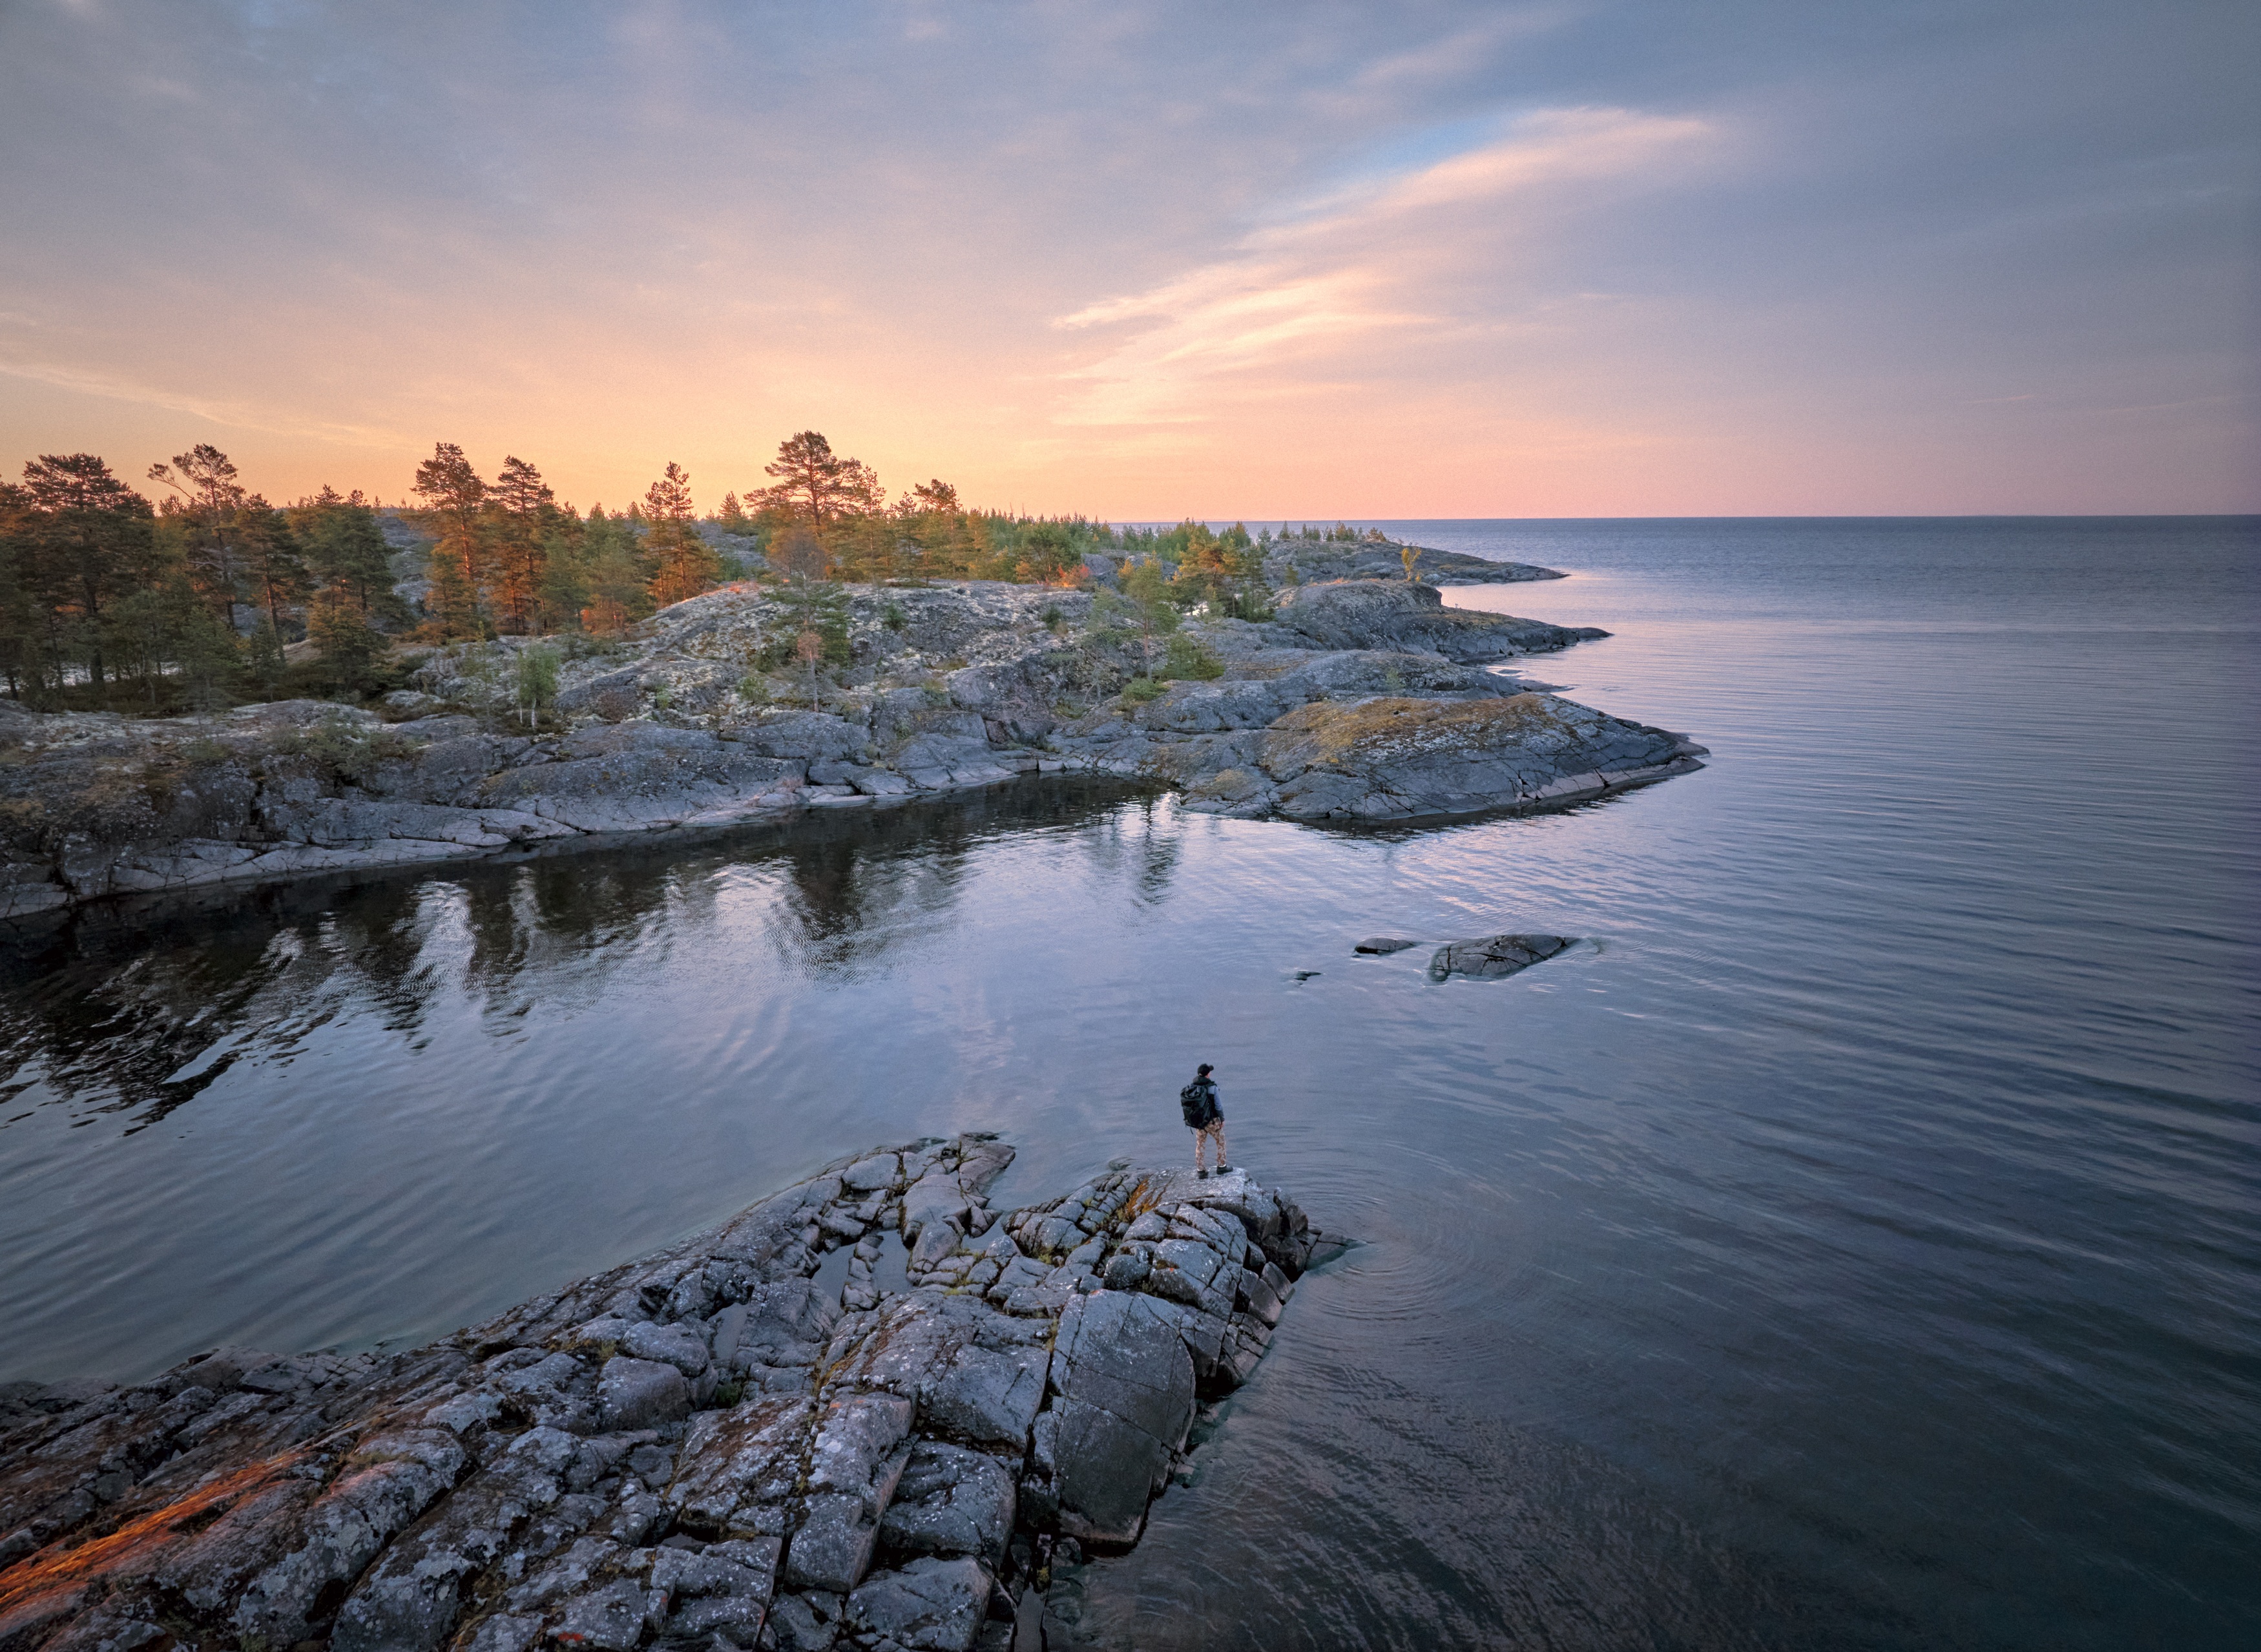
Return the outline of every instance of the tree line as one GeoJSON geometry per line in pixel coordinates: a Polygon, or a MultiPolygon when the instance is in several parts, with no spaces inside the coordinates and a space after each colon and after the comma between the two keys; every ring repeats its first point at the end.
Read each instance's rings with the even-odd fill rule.
{"type": "Polygon", "coordinates": [[[717,512],[701,518],[685,471],[671,461],[639,500],[620,513],[560,502],[535,465],[513,455],[484,478],[457,444],[441,442],[414,472],[412,500],[393,504],[329,488],[280,506],[245,486],[227,454],[202,443],[145,473],[154,499],[126,484],[97,455],[44,455],[25,463],[21,483],[0,483],[0,685],[20,703],[169,712],[289,693],[364,694],[397,684],[402,646],[572,632],[609,634],[740,575],[799,585],[978,578],[1072,586],[1087,581],[1087,554],[1109,549],[1152,564],[1155,598],[1182,608],[1206,601],[1254,618],[1263,607],[1263,549],[1239,523],[1218,535],[1201,523],[1120,532],[1082,516],[1044,518],[966,508],[950,483],[930,478],[889,501],[874,470],[807,430],[782,442],[762,487],[726,494],[717,512]]]}

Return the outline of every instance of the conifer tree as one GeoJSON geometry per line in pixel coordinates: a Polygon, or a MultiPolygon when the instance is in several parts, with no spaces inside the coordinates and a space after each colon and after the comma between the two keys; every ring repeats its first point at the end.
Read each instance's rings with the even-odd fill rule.
{"type": "Polygon", "coordinates": [[[777,460],[764,468],[777,482],[757,495],[764,504],[784,509],[819,532],[842,515],[878,510],[883,498],[876,473],[859,461],[836,455],[822,434],[805,430],[781,442],[777,460]]]}
{"type": "Polygon", "coordinates": [[[432,554],[433,595],[427,600],[444,636],[461,637],[479,635],[488,573],[486,548],[482,542],[479,513],[488,491],[458,445],[436,442],[434,457],[418,466],[413,490],[426,501],[438,531],[432,554]]]}
{"type": "Polygon", "coordinates": [[[653,568],[650,593],[656,606],[666,607],[712,588],[721,578],[720,559],[698,531],[686,475],[675,462],[669,462],[663,477],[649,488],[644,500],[649,525],[643,549],[653,568]]]}
{"type": "Polygon", "coordinates": [[[25,463],[18,532],[28,541],[34,590],[62,624],[55,628],[59,643],[67,635],[97,693],[105,684],[104,636],[107,607],[146,582],[152,570],[152,510],[148,502],[116,478],[102,459],[90,454],[44,455],[25,463]]]}
{"type": "Polygon", "coordinates": [[[500,470],[490,495],[500,515],[496,596],[506,631],[540,633],[546,518],[554,514],[555,494],[533,464],[509,455],[500,470]]]}
{"type": "Polygon", "coordinates": [[[300,548],[284,514],[273,508],[262,497],[250,495],[238,516],[238,537],[241,549],[244,574],[249,588],[265,611],[268,627],[280,648],[285,629],[284,607],[295,604],[308,588],[308,572],[300,548]]]}
{"type": "Polygon", "coordinates": [[[318,593],[308,608],[307,633],[338,689],[357,688],[370,679],[387,641],[370,626],[366,614],[343,586],[331,585],[318,593]]]}
{"type": "Polygon", "coordinates": [[[338,592],[370,624],[406,625],[407,609],[394,591],[390,549],[373,509],[358,493],[344,498],[326,487],[320,494],[301,502],[290,512],[311,575],[325,592],[338,592]]]}
{"type": "Polygon", "coordinates": [[[208,443],[197,443],[186,454],[175,456],[171,467],[153,463],[147,476],[173,490],[182,501],[188,521],[187,560],[197,592],[220,614],[231,636],[238,630],[236,609],[244,599],[241,556],[237,536],[237,519],[248,496],[238,481],[238,470],[226,455],[208,443]]]}
{"type": "Polygon", "coordinates": [[[644,564],[638,540],[623,521],[608,515],[596,506],[585,525],[584,552],[587,600],[582,621],[588,630],[614,634],[650,612],[650,571],[644,564]]]}

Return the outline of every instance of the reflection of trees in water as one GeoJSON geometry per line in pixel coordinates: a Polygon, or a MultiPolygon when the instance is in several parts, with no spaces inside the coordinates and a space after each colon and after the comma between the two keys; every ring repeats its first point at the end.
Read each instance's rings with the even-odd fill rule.
{"type": "Polygon", "coordinates": [[[245,1057],[284,1055],[357,995],[382,1009],[387,1029],[412,1033],[421,1020],[434,983],[424,957],[430,903],[422,886],[406,881],[362,887],[340,899],[303,887],[240,894],[232,900],[97,909],[0,953],[0,1059],[11,1074],[0,1101],[11,1101],[36,1084],[59,1101],[86,1104],[93,1113],[133,1112],[133,1129],[145,1128],[193,1098],[245,1057]]]}
{"type": "Polygon", "coordinates": [[[1083,837],[1092,866],[1104,873],[1130,877],[1141,904],[1159,905],[1166,896],[1182,852],[1182,831],[1165,812],[1166,806],[1159,800],[1149,796],[1107,815],[1083,837]]]}
{"type": "Polygon", "coordinates": [[[592,1002],[615,970],[668,948],[721,946],[743,868],[754,873],[766,931],[789,964],[822,977],[851,976],[879,964],[908,940],[934,933],[957,903],[982,846],[1001,837],[1087,839],[1094,864],[1129,876],[1141,901],[1159,900],[1176,863],[1177,842],[1151,803],[1124,805],[1122,786],[1052,785],[1003,786],[940,805],[799,822],[791,838],[736,834],[727,845],[687,851],[683,844],[481,866],[357,884],[313,883],[90,909],[0,949],[0,1107],[31,1094],[97,1114],[130,1113],[134,1131],[156,1122],[203,1092],[240,1060],[281,1059],[326,1023],[373,1007],[385,1032],[418,1038],[438,994],[453,984],[481,1001],[497,1034],[507,1033],[541,997],[592,1002]]]}

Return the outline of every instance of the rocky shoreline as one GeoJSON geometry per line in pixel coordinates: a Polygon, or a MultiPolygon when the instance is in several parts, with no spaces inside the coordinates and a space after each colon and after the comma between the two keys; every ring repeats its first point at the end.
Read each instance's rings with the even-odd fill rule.
{"type": "Polygon", "coordinates": [[[1047,1608],[1052,1569],[1133,1546],[1205,1410],[1252,1374],[1303,1269],[1331,1248],[1291,1201],[1247,1178],[1114,1167],[1063,1197],[1001,1214],[986,1198],[1013,1151],[987,1136],[885,1147],[834,1165],[707,1232],[408,1353],[284,1356],[222,1347],[142,1383],[0,1387],[0,1652],[533,1652],[534,1648],[1027,1652],[1075,1644],[1072,1625],[1047,1608]]]}
{"type": "Polygon", "coordinates": [[[19,917],[107,897],[584,847],[628,834],[787,820],[813,810],[887,807],[1030,774],[1095,773],[1178,789],[1188,808],[1240,817],[1347,822],[1409,820],[1572,803],[1698,768],[1702,749],[1682,736],[1604,715],[1515,675],[1502,664],[1607,634],[1445,607],[1432,585],[1368,578],[1351,567],[1348,578],[1282,586],[1273,617],[1259,621],[1195,614],[1175,638],[1176,680],[1145,678],[1159,650],[1104,593],[980,582],[841,588],[825,615],[838,657],[794,704],[757,667],[812,619],[808,602],[774,586],[728,586],[662,611],[633,640],[564,659],[554,700],[529,729],[513,700],[524,638],[441,650],[381,714],[312,701],[281,701],[206,718],[140,720],[109,714],[36,714],[0,700],[0,918],[19,917]]]}

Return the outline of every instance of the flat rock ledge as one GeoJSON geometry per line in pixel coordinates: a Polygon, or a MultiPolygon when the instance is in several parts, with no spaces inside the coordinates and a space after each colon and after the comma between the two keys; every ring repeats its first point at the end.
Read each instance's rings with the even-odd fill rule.
{"type": "Polygon", "coordinates": [[[1061,1198],[1001,1215],[985,1198],[1013,1150],[975,1134],[882,1149],[841,1162],[661,1254],[573,1284],[412,1353],[283,1356],[223,1347],[138,1385],[14,1383],[0,1389],[0,1652],[388,1652],[778,1648],[1031,1649],[1044,1641],[1051,1568],[1133,1545],[1204,1409],[1251,1375],[1320,1239],[1292,1202],[1247,1180],[1115,1167],[1061,1198]]]}

